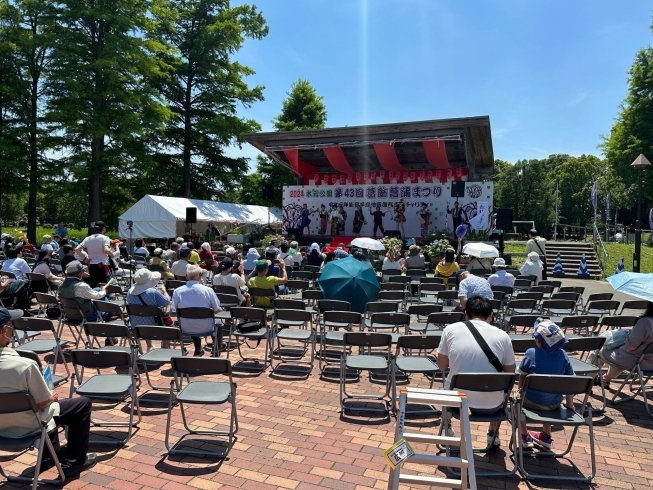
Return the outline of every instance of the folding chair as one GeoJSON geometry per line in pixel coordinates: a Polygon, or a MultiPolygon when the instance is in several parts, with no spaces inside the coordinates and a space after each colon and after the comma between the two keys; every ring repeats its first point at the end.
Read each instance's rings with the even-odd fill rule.
{"type": "Polygon", "coordinates": [[[559,327],[566,333],[567,329],[571,328],[573,334],[581,335],[581,330],[585,328],[585,335],[589,336],[591,331],[594,331],[599,321],[599,317],[595,316],[581,315],[576,316],[571,316],[563,317],[559,327]]]}
{"type": "Polygon", "coordinates": [[[437,283],[420,283],[418,290],[418,303],[439,303],[438,294],[441,292],[446,291],[447,287],[443,284],[437,283]]]}
{"type": "Polygon", "coordinates": [[[74,300],[63,298],[59,298],[62,311],[62,316],[59,321],[59,325],[57,331],[58,337],[62,336],[64,326],[68,326],[75,342],[75,347],[78,348],[80,342],[84,345],[85,343],[82,338],[83,326],[86,321],[81,310],[78,305],[74,300]]]}
{"type": "Polygon", "coordinates": [[[87,338],[86,348],[91,349],[102,349],[113,350],[136,354],[138,349],[130,330],[126,325],[122,325],[110,323],[92,322],[86,322],[84,325],[84,331],[87,338]],[[120,345],[105,346],[101,345],[98,338],[106,338],[108,337],[120,339],[120,345]]]}
{"type": "Polygon", "coordinates": [[[512,299],[517,300],[535,300],[536,304],[535,303],[535,308],[539,309],[539,305],[544,298],[542,297],[544,296],[542,292],[534,292],[528,291],[526,292],[521,292],[512,299]]]}
{"type": "Polygon", "coordinates": [[[350,303],[346,301],[325,299],[318,299],[317,302],[317,311],[316,322],[319,326],[321,323],[323,314],[327,311],[351,311],[351,307],[350,303]]]}
{"type": "Polygon", "coordinates": [[[533,275],[525,275],[519,274],[515,277],[517,281],[518,280],[526,280],[530,281],[531,285],[537,281],[537,276],[533,275]]]}
{"type": "Polygon", "coordinates": [[[576,309],[577,305],[576,301],[567,299],[553,299],[549,300],[542,301],[541,311],[543,314],[552,316],[551,320],[555,322],[561,321],[561,318],[565,316],[572,316],[576,309]]]}
{"type": "Polygon", "coordinates": [[[405,291],[385,291],[381,290],[383,291],[379,291],[377,298],[377,302],[389,302],[397,304],[397,307],[405,311],[406,307],[406,295],[405,291]]]}
{"type": "Polygon", "coordinates": [[[223,285],[215,285],[215,283],[212,287],[213,290],[216,294],[219,293],[234,295],[238,294],[237,288],[233,286],[223,285]]]}
{"type": "Polygon", "coordinates": [[[515,281],[513,287],[514,292],[527,291],[530,289],[532,283],[531,283],[530,279],[515,279],[515,281]]]}
{"type": "Polygon", "coordinates": [[[104,287],[107,295],[107,300],[110,302],[123,307],[126,305],[126,295],[121,286],[115,284],[111,284],[104,287]]]}
{"type": "Polygon", "coordinates": [[[129,422],[90,421],[93,426],[102,427],[128,427],[127,437],[121,440],[90,440],[89,444],[115,445],[122,446],[130,440],[134,427],[138,426],[142,418],[138,401],[136,381],[133,369],[134,361],[129,353],[114,350],[80,349],[70,351],[72,363],[74,367],[74,375],[71,379],[69,398],[75,393],[81,396],[85,396],[92,400],[120,403],[130,397],[129,422]],[[128,374],[101,374],[99,369],[124,368],[128,369],[128,374]],[[84,368],[98,370],[98,374],[92,376],[84,382],[84,368]],[[138,422],[134,422],[134,412],[135,408],[138,416],[138,422]],[[77,381],[78,387],[74,386],[77,381]]]}
{"type": "Polygon", "coordinates": [[[167,280],[166,283],[166,288],[171,297],[172,295],[174,290],[186,284],[186,282],[185,277],[181,279],[178,278],[181,277],[175,275],[176,279],[172,280],[167,280]]]}
{"type": "Polygon", "coordinates": [[[68,380],[71,375],[70,370],[64,356],[63,350],[68,344],[66,340],[61,340],[52,321],[48,319],[29,317],[24,317],[10,321],[15,330],[37,332],[51,332],[54,339],[47,339],[31,340],[15,347],[16,352],[29,351],[37,354],[54,353],[54,360],[52,368],[52,381],[56,385],[68,380]],[[66,377],[56,375],[57,360],[60,359],[66,371],[66,377]]]}
{"type": "MultiPolygon", "coordinates": [[[[410,315],[406,313],[386,312],[382,312],[380,313],[375,313],[371,314],[370,321],[367,327],[368,330],[374,332],[381,329],[390,329],[391,333],[402,334],[401,330],[403,326],[403,334],[408,335],[409,333],[408,326],[410,323],[410,315]]],[[[393,339],[396,340],[396,335],[393,339]]]]}
{"type": "Polygon", "coordinates": [[[220,306],[221,310],[228,310],[233,307],[240,306],[241,302],[237,294],[228,294],[224,293],[216,292],[216,295],[218,299],[220,306]]]}
{"type": "MultiPolygon", "coordinates": [[[[476,414],[472,412],[469,416],[469,422],[484,423],[498,422],[499,424],[491,440],[487,442],[485,447],[472,448],[474,453],[488,453],[495,447],[494,443],[498,435],[500,424],[506,420],[511,426],[511,438],[509,448],[514,447],[514,422],[512,410],[509,404],[511,392],[517,378],[517,374],[511,373],[461,373],[451,376],[449,390],[457,390],[487,393],[496,392],[504,392],[502,408],[493,414],[476,414]]],[[[494,477],[499,476],[513,476],[517,470],[516,464],[511,471],[490,471],[482,472],[476,471],[476,476],[494,477]]],[[[451,412],[452,418],[460,419],[460,413],[458,408],[444,408],[443,421],[440,428],[440,435],[448,419],[447,412],[451,412]]]]}
{"type": "Polygon", "coordinates": [[[439,277],[420,277],[419,280],[420,284],[444,284],[444,282],[443,278],[439,277]]]}
{"type": "Polygon", "coordinates": [[[541,293],[543,300],[551,299],[551,297],[554,293],[555,288],[551,285],[546,285],[541,282],[536,286],[532,286],[528,291],[534,293],[541,293]]]}
{"type": "Polygon", "coordinates": [[[649,301],[643,300],[628,300],[630,301],[625,301],[622,305],[619,315],[623,315],[624,310],[629,309],[644,310],[648,309],[649,301]]]}
{"type": "Polygon", "coordinates": [[[423,332],[426,330],[428,323],[428,315],[432,313],[437,313],[442,311],[442,306],[438,304],[422,304],[420,305],[412,305],[408,307],[408,314],[412,317],[413,315],[417,317],[417,322],[411,322],[409,326],[409,332],[423,332]]]}
{"type": "Polygon", "coordinates": [[[308,282],[312,282],[314,278],[314,274],[310,271],[305,270],[303,271],[293,271],[293,275],[296,281],[297,280],[303,280],[308,282]]]}
{"type": "Polygon", "coordinates": [[[27,393],[6,393],[0,393],[0,414],[6,415],[27,412],[32,412],[39,428],[38,432],[32,435],[20,438],[14,438],[0,437],[0,450],[20,454],[32,448],[36,448],[38,452],[33,477],[21,476],[9,476],[0,464],[0,473],[9,483],[31,483],[33,490],[37,490],[39,484],[61,486],[65,480],[65,476],[50,439],[47,433],[59,430],[56,426],[50,430],[47,429],[48,423],[41,420],[40,413],[32,396],[27,393]],[[46,444],[60,478],[52,480],[39,479],[41,462],[42,462],[46,444]]]}
{"type": "Polygon", "coordinates": [[[538,286],[551,286],[555,289],[556,288],[560,288],[562,282],[558,280],[543,280],[539,282],[538,286]]]}
{"type": "Polygon", "coordinates": [[[640,317],[632,316],[620,316],[605,316],[601,318],[599,327],[593,333],[598,333],[601,329],[601,327],[606,327],[606,330],[611,330],[621,328],[632,328],[636,324],[640,317]]]}
{"type": "Polygon", "coordinates": [[[114,317],[117,317],[117,319],[111,320],[105,323],[112,323],[120,325],[128,325],[128,319],[123,310],[118,304],[106,301],[98,300],[93,300],[93,304],[96,309],[100,314],[97,319],[102,322],[102,313],[106,313],[114,317]]]}
{"type": "Polygon", "coordinates": [[[635,399],[641,392],[644,402],[644,406],[649,417],[653,418],[653,413],[649,407],[648,398],[646,391],[646,385],[653,374],[653,370],[646,370],[641,368],[641,363],[645,360],[645,356],[649,354],[653,354],[653,342],[647,345],[644,351],[632,369],[623,371],[627,373],[621,384],[613,396],[610,404],[615,405],[635,399]],[[621,394],[623,388],[630,382],[632,384],[635,380],[635,376],[639,381],[639,388],[631,396],[623,397],[617,400],[617,396],[621,394]]]}
{"type": "Polygon", "coordinates": [[[570,293],[574,293],[578,294],[578,303],[582,309],[583,301],[582,297],[584,293],[585,289],[584,287],[574,286],[562,286],[558,288],[558,294],[570,293]]]}
{"type": "Polygon", "coordinates": [[[278,309],[293,309],[304,310],[309,311],[306,306],[304,302],[300,299],[296,299],[274,298],[273,304],[275,311],[278,309]]]}
{"type": "Polygon", "coordinates": [[[493,299],[499,300],[503,302],[507,302],[507,299],[505,293],[500,291],[492,291],[493,295],[493,299]]]}
{"type": "MultiPolygon", "coordinates": [[[[348,311],[324,311],[320,326],[320,350],[318,360],[320,370],[323,375],[325,370],[329,365],[329,355],[328,346],[342,346],[345,331],[352,331],[355,324],[361,326],[363,321],[361,313],[348,311]]],[[[331,357],[336,357],[340,360],[342,352],[339,348],[331,357]]]]}
{"type": "MultiPolygon", "coordinates": [[[[60,307],[59,301],[55,295],[47,293],[34,292],[33,295],[37,302],[39,306],[39,314],[44,314],[48,307],[53,306],[60,307]]],[[[55,319],[59,321],[59,318],[55,319]]]]}
{"type": "Polygon", "coordinates": [[[610,316],[616,315],[620,305],[620,302],[615,300],[597,300],[591,301],[588,299],[583,310],[583,314],[587,315],[610,316]]]}
{"type": "Polygon", "coordinates": [[[310,286],[310,282],[302,279],[289,279],[285,285],[286,291],[288,292],[287,296],[297,296],[301,297],[302,290],[308,289],[310,286]]]}
{"type": "MultiPolygon", "coordinates": [[[[238,424],[236,400],[236,384],[233,380],[230,360],[216,358],[178,357],[171,357],[171,363],[173,374],[173,378],[170,383],[165,439],[164,441],[168,454],[188,454],[193,455],[226,457],[234,442],[235,436],[238,430],[238,424]],[[188,424],[184,404],[201,405],[221,405],[228,401],[231,406],[228,431],[211,430],[204,428],[190,428],[188,424]],[[215,451],[196,449],[186,449],[182,447],[182,443],[189,435],[201,435],[228,436],[227,445],[224,451],[215,451]],[[187,433],[181,436],[174,444],[170,444],[170,432],[172,413],[175,401],[179,404],[183,423],[187,433]],[[220,375],[228,377],[226,382],[210,381],[190,381],[184,386],[183,382],[185,375],[189,380],[191,376],[211,376],[220,375]]],[[[207,446],[212,447],[213,443],[207,446]]]]}
{"type": "Polygon", "coordinates": [[[532,314],[536,308],[537,304],[537,299],[529,299],[521,298],[521,295],[526,293],[521,293],[514,299],[509,300],[509,301],[505,308],[505,312],[506,316],[519,315],[525,315],[532,314]]]}
{"type": "Polygon", "coordinates": [[[443,305],[443,311],[451,311],[456,307],[452,302],[458,299],[458,290],[447,290],[445,291],[440,291],[438,294],[438,301],[437,303],[443,305]]]}
{"type": "Polygon", "coordinates": [[[148,264],[147,267],[151,272],[156,272],[163,273],[164,271],[163,267],[161,265],[157,264],[148,264]]]}
{"type": "Polygon", "coordinates": [[[45,275],[37,273],[26,273],[27,276],[30,282],[30,288],[33,293],[38,292],[47,294],[51,292],[50,284],[45,275]]]}
{"type": "Polygon", "coordinates": [[[188,337],[212,337],[213,343],[211,355],[217,357],[222,340],[222,325],[216,320],[215,313],[211,308],[205,307],[185,307],[176,309],[178,322],[182,335],[188,337]],[[186,320],[205,320],[206,327],[199,327],[186,320]]]}
{"type": "Polygon", "coordinates": [[[583,360],[583,353],[597,352],[600,350],[607,339],[598,335],[597,337],[586,337],[582,338],[576,337],[569,338],[567,343],[562,347],[570,354],[573,352],[579,352],[579,358],[569,356],[569,357],[574,374],[578,376],[588,376],[594,378],[598,377],[602,400],[602,407],[598,412],[604,413],[607,405],[603,378],[601,374],[601,358],[597,355],[598,366],[583,360]]]}
{"type": "Polygon", "coordinates": [[[391,359],[392,339],[391,335],[369,332],[345,332],[343,336],[343,350],[340,366],[340,404],[343,412],[351,410],[388,413],[391,394],[391,376],[392,364],[391,359]],[[386,386],[384,394],[351,394],[346,391],[346,371],[350,370],[374,372],[374,373],[385,372],[386,386]],[[347,401],[358,400],[375,400],[383,402],[384,408],[380,409],[367,406],[355,408],[349,407],[347,401]],[[365,350],[370,353],[354,355],[349,353],[352,347],[358,347],[361,351],[365,350]]]}
{"type": "Polygon", "coordinates": [[[464,321],[465,317],[464,313],[460,312],[438,312],[429,314],[427,321],[425,330],[419,333],[428,333],[433,331],[442,330],[448,325],[459,322],[464,321]]]}
{"type": "Polygon", "coordinates": [[[181,331],[178,327],[155,326],[149,325],[134,325],[133,328],[136,344],[139,345],[141,340],[149,341],[160,340],[165,347],[159,348],[153,348],[138,357],[137,361],[143,368],[148,384],[152,390],[159,391],[168,391],[168,386],[159,386],[153,385],[150,379],[148,366],[157,366],[170,363],[172,357],[185,355],[185,351],[183,348],[183,339],[181,331]],[[181,348],[175,350],[174,346],[177,342],[181,348]],[[173,347],[168,347],[172,344],[173,347]]]}
{"type": "Polygon", "coordinates": [[[371,319],[371,315],[375,313],[388,312],[398,312],[398,308],[399,304],[395,302],[381,302],[377,301],[375,302],[370,302],[366,303],[365,309],[363,315],[361,327],[361,330],[365,329],[365,326],[369,323],[371,319]]]}
{"type": "Polygon", "coordinates": [[[317,307],[317,301],[325,298],[321,290],[308,290],[304,289],[306,290],[302,290],[301,297],[302,301],[304,301],[307,305],[307,307],[313,307],[315,310],[317,307]]]}
{"type": "Polygon", "coordinates": [[[272,373],[276,373],[279,370],[281,365],[285,363],[296,365],[300,364],[307,365],[308,369],[301,370],[289,368],[283,368],[284,371],[303,373],[309,378],[313,367],[315,355],[315,347],[316,337],[312,322],[312,314],[303,309],[275,309],[274,316],[274,324],[276,328],[273,332],[273,337],[277,342],[277,348],[276,350],[279,362],[276,366],[273,363],[274,356],[272,351],[271,360],[272,373]],[[299,342],[302,346],[302,351],[300,355],[293,355],[292,358],[283,358],[281,340],[288,342],[299,342]],[[310,361],[302,361],[303,357],[310,350],[310,361]]]}
{"type": "Polygon", "coordinates": [[[265,298],[271,303],[276,298],[276,293],[274,289],[251,287],[253,288],[249,288],[249,291],[252,304],[253,307],[265,309],[265,310],[272,309],[272,306],[259,306],[260,298],[265,298]]]}
{"type": "Polygon", "coordinates": [[[304,271],[310,272],[314,274],[320,272],[320,266],[305,265],[304,267],[304,271]]]}
{"type": "Polygon", "coordinates": [[[522,327],[522,335],[529,329],[534,328],[535,321],[539,318],[548,319],[548,317],[544,317],[540,315],[513,315],[509,317],[508,326],[508,332],[514,327],[516,333],[518,327],[522,327]]]}
{"type": "Polygon", "coordinates": [[[591,414],[584,418],[581,414],[585,413],[592,390],[594,378],[581,376],[557,376],[551,375],[529,374],[526,378],[521,390],[521,395],[516,404],[519,417],[515,422],[517,426],[517,459],[520,472],[526,480],[541,478],[546,479],[568,481],[579,481],[590,483],[596,473],[594,428],[591,414]],[[589,444],[591,464],[591,476],[586,476],[573,477],[566,474],[558,476],[550,473],[538,474],[527,472],[524,463],[524,452],[522,442],[521,419],[529,423],[558,425],[574,427],[573,431],[566,449],[561,452],[543,451],[545,452],[529,451],[530,456],[534,457],[565,458],[571,449],[579,428],[587,425],[589,432],[589,444]],[[542,411],[530,409],[523,406],[525,396],[528,389],[552,394],[569,395],[585,395],[579,411],[566,408],[562,406],[556,410],[550,411],[542,411]]]}
{"type": "MultiPolygon", "coordinates": [[[[238,353],[241,359],[237,364],[242,369],[261,372],[266,369],[268,364],[272,367],[272,342],[270,329],[268,323],[268,316],[266,310],[254,307],[236,307],[230,309],[231,317],[231,327],[229,335],[229,346],[233,345],[231,341],[232,336],[235,337],[238,353]],[[256,347],[249,347],[255,349],[263,340],[265,344],[265,353],[263,358],[249,358],[244,356],[241,349],[243,341],[249,348],[248,341],[257,341],[256,347]],[[258,322],[259,328],[255,330],[246,332],[240,331],[238,321],[241,324],[245,323],[258,322]],[[249,367],[242,363],[253,362],[258,365],[255,367],[249,367]],[[258,366],[261,362],[263,366],[258,366]]],[[[227,359],[229,359],[230,353],[230,349],[227,352],[227,359]]]]}
{"type": "MultiPolygon", "coordinates": [[[[394,365],[392,379],[392,393],[393,407],[395,406],[396,396],[397,372],[399,371],[407,375],[415,373],[423,374],[430,381],[429,389],[432,389],[435,376],[439,369],[433,357],[428,357],[430,353],[439,347],[441,336],[427,335],[403,335],[398,337],[393,361],[394,365]],[[413,350],[417,350],[417,354],[413,356],[413,350]]],[[[411,411],[410,413],[423,413],[419,412],[411,411]]]]}

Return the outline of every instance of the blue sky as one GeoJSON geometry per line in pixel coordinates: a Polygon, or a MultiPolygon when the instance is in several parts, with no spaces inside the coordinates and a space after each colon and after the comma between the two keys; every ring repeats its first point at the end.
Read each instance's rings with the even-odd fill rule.
{"type": "MultiPolygon", "coordinates": [[[[526,158],[542,158],[554,153],[599,154],[600,135],[608,133],[627,90],[627,73],[637,50],[653,42],[650,28],[652,3],[639,0],[620,1],[610,0],[469,0],[462,2],[431,0],[259,0],[255,2],[267,20],[270,34],[261,41],[248,41],[235,58],[258,72],[247,81],[265,86],[265,100],[239,112],[258,121],[265,132],[273,130],[271,120],[279,113],[292,81],[306,77],[323,97],[328,111],[327,127],[485,115],[490,115],[495,157],[512,162],[526,158]]],[[[231,149],[229,154],[253,157],[258,152],[247,144],[241,149],[231,149]]]]}

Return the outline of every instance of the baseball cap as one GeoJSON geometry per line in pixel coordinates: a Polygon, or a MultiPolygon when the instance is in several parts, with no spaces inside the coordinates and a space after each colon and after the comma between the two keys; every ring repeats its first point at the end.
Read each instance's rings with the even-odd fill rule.
{"type": "Polygon", "coordinates": [[[236,252],[235,248],[231,247],[229,247],[225,250],[225,254],[228,255],[234,255],[236,252]]]}
{"type": "Polygon", "coordinates": [[[96,221],[94,226],[95,230],[96,231],[100,231],[104,228],[106,228],[106,224],[102,221],[96,221]]]}
{"type": "Polygon", "coordinates": [[[66,274],[77,274],[82,270],[86,272],[88,271],[88,268],[78,260],[74,260],[69,263],[66,267],[66,274]]]}
{"type": "Polygon", "coordinates": [[[256,269],[257,271],[261,271],[266,269],[268,268],[268,264],[267,260],[259,260],[257,261],[256,262],[256,269]]]}
{"type": "Polygon", "coordinates": [[[21,318],[23,315],[23,310],[9,310],[3,307],[0,307],[0,327],[6,325],[9,321],[21,318]]]}
{"type": "Polygon", "coordinates": [[[505,267],[506,265],[505,260],[502,258],[495,258],[493,265],[496,267],[505,267]]]}
{"type": "Polygon", "coordinates": [[[558,325],[548,319],[538,318],[534,324],[534,332],[532,336],[539,341],[543,349],[548,352],[555,352],[564,346],[569,341],[558,325]]]}
{"type": "Polygon", "coordinates": [[[191,250],[188,248],[184,247],[180,249],[178,253],[179,257],[189,257],[191,253],[191,250]]]}

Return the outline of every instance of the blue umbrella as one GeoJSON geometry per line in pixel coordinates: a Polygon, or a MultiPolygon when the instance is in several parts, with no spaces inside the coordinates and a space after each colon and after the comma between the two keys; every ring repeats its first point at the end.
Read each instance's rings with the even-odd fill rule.
{"type": "Polygon", "coordinates": [[[623,273],[616,274],[607,278],[607,280],[613,288],[616,291],[632,295],[633,296],[653,302],[653,273],[647,273],[621,272],[623,273]]]}
{"type": "Polygon", "coordinates": [[[332,299],[350,302],[352,311],[363,313],[367,302],[376,301],[380,287],[375,271],[370,265],[357,260],[352,257],[348,257],[330,262],[326,265],[318,281],[319,286],[325,299],[332,299]]]}

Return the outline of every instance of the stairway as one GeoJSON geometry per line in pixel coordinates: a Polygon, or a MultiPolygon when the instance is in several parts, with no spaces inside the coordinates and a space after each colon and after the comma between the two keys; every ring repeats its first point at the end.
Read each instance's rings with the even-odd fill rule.
{"type": "Polygon", "coordinates": [[[591,243],[575,242],[547,241],[546,246],[546,252],[548,269],[549,275],[553,276],[551,272],[555,264],[557,253],[560,253],[562,261],[562,266],[565,272],[565,277],[569,277],[573,278],[582,277],[576,275],[580,262],[581,258],[584,252],[586,258],[588,271],[590,275],[587,279],[600,279],[602,276],[602,272],[591,243]]]}

